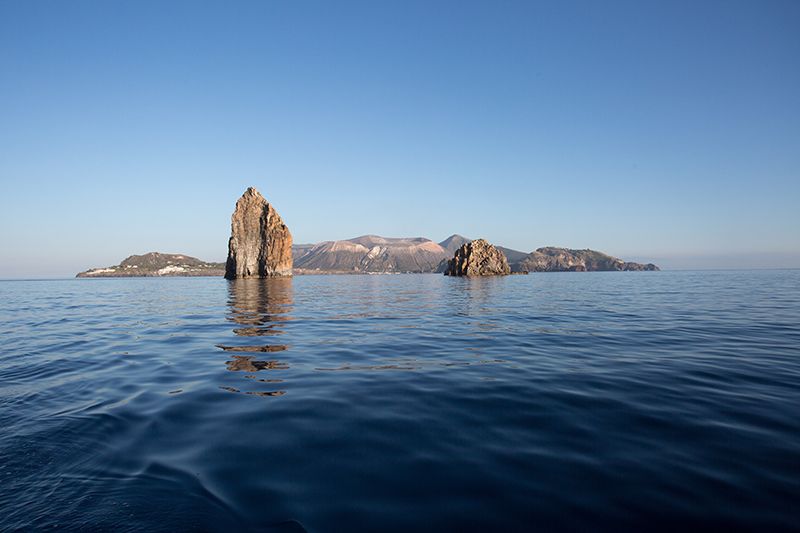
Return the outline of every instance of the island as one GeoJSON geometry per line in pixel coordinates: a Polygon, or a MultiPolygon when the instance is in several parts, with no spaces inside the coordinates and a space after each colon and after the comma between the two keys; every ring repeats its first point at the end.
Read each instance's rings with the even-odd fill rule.
{"type": "Polygon", "coordinates": [[[223,276],[225,272],[225,263],[206,262],[188,255],[151,252],[141,255],[132,255],[123,260],[120,264],[112,266],[92,269],[78,273],[76,277],[81,278],[138,277],[175,277],[198,276],[223,276]]]}

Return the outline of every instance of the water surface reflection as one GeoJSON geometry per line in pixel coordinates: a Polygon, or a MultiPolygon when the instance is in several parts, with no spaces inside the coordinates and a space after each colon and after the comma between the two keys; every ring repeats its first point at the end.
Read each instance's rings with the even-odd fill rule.
{"type": "Polygon", "coordinates": [[[77,530],[120,531],[296,531],[378,531],[382,532],[578,530],[797,530],[800,452],[800,271],[558,273],[473,280],[431,275],[353,276],[304,276],[289,280],[228,281],[210,278],[164,278],[0,282],[0,531],[77,530]]]}
{"type": "MultiPolygon", "coordinates": [[[[280,326],[287,321],[292,320],[291,312],[293,307],[293,290],[291,278],[275,278],[271,279],[242,279],[230,281],[228,285],[228,301],[229,311],[226,319],[240,326],[233,329],[234,336],[246,338],[248,342],[214,345],[225,352],[242,353],[273,353],[286,351],[290,346],[284,344],[261,342],[263,337],[281,336],[286,331],[280,326]]],[[[232,359],[225,361],[227,370],[234,372],[286,371],[290,368],[288,362],[272,359],[259,359],[253,355],[233,355],[232,359]]],[[[270,391],[246,391],[245,394],[267,397],[281,396],[286,393],[283,389],[270,391]]],[[[251,374],[244,377],[259,383],[283,383],[284,379],[258,379],[251,374]]],[[[221,387],[230,392],[244,392],[235,387],[221,387]]]]}

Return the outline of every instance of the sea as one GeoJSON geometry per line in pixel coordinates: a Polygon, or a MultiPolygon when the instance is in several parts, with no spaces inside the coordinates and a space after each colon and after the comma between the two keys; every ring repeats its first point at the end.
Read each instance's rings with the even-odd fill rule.
{"type": "Polygon", "coordinates": [[[349,532],[508,531],[798,530],[800,526],[800,270],[747,271],[550,273],[471,279],[429,275],[318,275],[284,279],[227,281],[215,278],[73,279],[0,282],[0,530],[349,532]]]}

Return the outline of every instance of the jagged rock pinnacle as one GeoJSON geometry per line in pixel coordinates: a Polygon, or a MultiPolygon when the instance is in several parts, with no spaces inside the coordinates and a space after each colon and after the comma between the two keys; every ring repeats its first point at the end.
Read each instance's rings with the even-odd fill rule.
{"type": "Polygon", "coordinates": [[[231,221],[231,236],[229,242],[225,276],[228,279],[255,277],[292,276],[292,237],[288,229],[277,212],[255,188],[249,187],[237,202],[231,221]]]}
{"type": "Polygon", "coordinates": [[[463,244],[455,253],[454,257],[449,262],[444,274],[451,276],[477,276],[508,275],[511,271],[506,256],[491,244],[483,239],[479,239],[463,244]]]}

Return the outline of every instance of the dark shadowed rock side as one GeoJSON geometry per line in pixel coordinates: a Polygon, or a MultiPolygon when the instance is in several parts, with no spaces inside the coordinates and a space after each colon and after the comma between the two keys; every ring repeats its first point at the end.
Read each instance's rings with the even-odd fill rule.
{"type": "Polygon", "coordinates": [[[230,279],[257,277],[261,278],[270,277],[291,276],[293,264],[292,257],[292,237],[288,229],[277,212],[255,188],[249,187],[237,202],[231,221],[231,229],[225,273],[225,278],[230,279]]]}
{"type": "Polygon", "coordinates": [[[628,262],[606,254],[588,249],[580,250],[552,247],[546,247],[538,249],[512,265],[514,271],[544,272],[589,271],[659,271],[658,267],[652,263],[644,264],[628,262]]]}
{"type": "Polygon", "coordinates": [[[507,275],[512,272],[505,255],[494,246],[483,239],[479,239],[463,244],[455,253],[454,257],[450,260],[444,274],[450,276],[482,276],[507,275]]]}
{"type": "Polygon", "coordinates": [[[180,254],[170,254],[151,252],[146,254],[129,256],[118,265],[108,267],[91,269],[77,274],[77,278],[108,277],[157,277],[168,276],[172,277],[187,276],[222,276],[225,271],[225,264],[206,262],[196,258],[180,254]]]}

